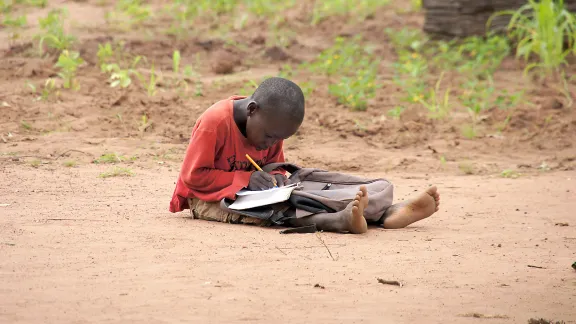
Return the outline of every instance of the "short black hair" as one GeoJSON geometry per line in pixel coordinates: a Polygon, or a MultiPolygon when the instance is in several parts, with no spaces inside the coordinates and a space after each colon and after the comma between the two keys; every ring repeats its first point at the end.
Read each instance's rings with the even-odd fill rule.
{"type": "Polygon", "coordinates": [[[280,117],[288,117],[295,122],[302,123],[304,116],[305,100],[304,95],[300,87],[295,83],[289,80],[279,77],[273,77],[265,80],[260,84],[251,97],[261,109],[267,113],[276,113],[280,117]]]}

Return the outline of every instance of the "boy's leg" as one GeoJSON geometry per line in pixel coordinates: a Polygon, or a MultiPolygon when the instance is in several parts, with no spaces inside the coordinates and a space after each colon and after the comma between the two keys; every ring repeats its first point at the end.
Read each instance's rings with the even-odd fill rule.
{"type": "Polygon", "coordinates": [[[335,232],[349,232],[355,234],[365,233],[367,230],[367,223],[363,213],[368,204],[368,196],[366,186],[361,186],[354,200],[342,211],[334,213],[320,213],[305,217],[292,219],[290,221],[290,225],[297,227],[315,224],[319,230],[335,232]]]}
{"type": "Polygon", "coordinates": [[[188,199],[191,215],[194,219],[198,219],[228,223],[239,224],[247,224],[263,226],[267,226],[272,224],[267,220],[230,213],[221,209],[219,202],[207,202],[194,198],[190,198],[188,199]]]}
{"type": "Polygon", "coordinates": [[[384,228],[393,229],[403,228],[413,223],[426,218],[430,216],[439,210],[440,198],[437,188],[434,186],[429,188],[424,192],[418,195],[417,197],[406,202],[399,203],[392,206],[386,210],[382,219],[382,224],[384,228]]]}

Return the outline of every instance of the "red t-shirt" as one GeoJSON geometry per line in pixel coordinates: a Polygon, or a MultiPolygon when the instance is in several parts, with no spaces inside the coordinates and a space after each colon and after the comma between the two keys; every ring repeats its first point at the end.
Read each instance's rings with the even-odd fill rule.
{"type": "Polygon", "coordinates": [[[219,201],[224,198],[234,199],[238,191],[248,185],[251,174],[255,169],[245,156],[247,153],[260,166],[276,162],[284,162],[283,147],[283,140],[266,150],[257,151],[255,147],[251,146],[238,128],[233,117],[233,101],[246,97],[234,96],[227,99],[217,102],[202,114],[195,124],[173,195],[170,205],[170,212],[178,212],[189,208],[187,198],[195,197],[201,200],[211,202],[219,201]]]}

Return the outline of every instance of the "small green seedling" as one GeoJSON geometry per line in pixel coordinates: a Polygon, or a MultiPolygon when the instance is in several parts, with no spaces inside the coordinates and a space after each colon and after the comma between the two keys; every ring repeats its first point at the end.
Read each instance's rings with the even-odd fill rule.
{"type": "Polygon", "coordinates": [[[442,72],[434,88],[429,91],[428,99],[423,99],[418,98],[419,102],[427,109],[431,118],[444,118],[448,114],[450,109],[449,105],[450,91],[450,87],[445,91],[443,97],[440,93],[440,86],[444,73],[442,72]]]}
{"type": "Polygon", "coordinates": [[[102,155],[98,158],[93,161],[93,163],[97,164],[118,163],[127,160],[127,157],[118,155],[117,153],[107,153],[102,155]]]}
{"type": "Polygon", "coordinates": [[[62,51],[70,48],[75,41],[75,38],[65,33],[63,25],[63,22],[66,15],[66,11],[53,9],[48,13],[47,17],[38,19],[42,32],[35,37],[40,40],[38,45],[41,55],[44,51],[44,45],[51,49],[62,51]]]}
{"type": "Polygon", "coordinates": [[[134,176],[134,172],[131,169],[123,167],[115,167],[110,171],[104,172],[99,175],[100,178],[119,177],[127,177],[134,176]]]}
{"type": "Polygon", "coordinates": [[[391,109],[386,113],[395,119],[400,119],[401,116],[405,109],[405,107],[403,106],[396,106],[392,109],[391,109]]]}
{"type": "Polygon", "coordinates": [[[63,86],[67,89],[79,90],[80,86],[76,78],[76,73],[80,65],[84,63],[84,60],[80,56],[78,52],[71,52],[65,49],[60,55],[57,62],[54,66],[60,69],[60,72],[57,74],[64,80],[63,86]]]}
{"type": "Polygon", "coordinates": [[[107,64],[109,64],[111,59],[114,57],[114,51],[111,44],[108,41],[106,44],[102,45],[103,44],[98,44],[98,50],[97,55],[100,67],[102,72],[106,72],[106,68],[107,64]]]}
{"type": "Polygon", "coordinates": [[[77,162],[75,161],[65,161],[63,164],[65,167],[72,168],[77,166],[77,162]]]}
{"type": "Polygon", "coordinates": [[[20,123],[23,128],[27,130],[32,130],[32,126],[27,122],[23,120],[21,120],[21,123],[20,123]]]}
{"type": "Polygon", "coordinates": [[[515,179],[521,176],[521,173],[519,173],[516,171],[508,169],[501,171],[501,176],[505,178],[510,178],[515,179]]]}

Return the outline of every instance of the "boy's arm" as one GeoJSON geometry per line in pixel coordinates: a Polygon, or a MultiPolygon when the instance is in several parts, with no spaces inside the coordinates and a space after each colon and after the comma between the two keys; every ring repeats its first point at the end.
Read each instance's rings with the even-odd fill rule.
{"type": "Polygon", "coordinates": [[[247,171],[235,171],[231,172],[215,169],[214,163],[217,150],[218,152],[217,135],[216,131],[209,130],[197,129],[192,136],[184,161],[180,175],[183,182],[192,192],[195,197],[201,200],[208,201],[218,201],[224,198],[228,198],[233,199],[237,191],[247,186],[250,180],[251,172],[247,171]]]}

